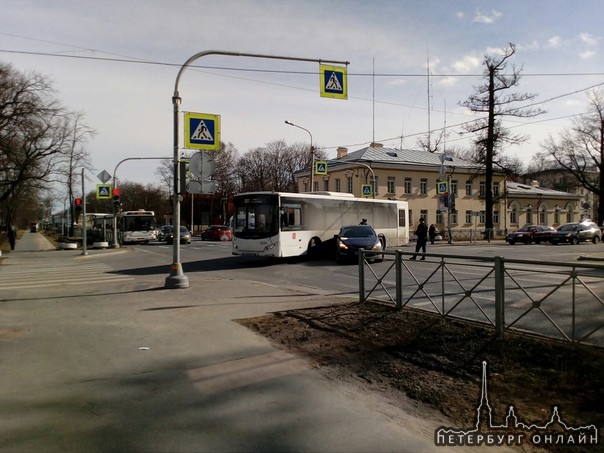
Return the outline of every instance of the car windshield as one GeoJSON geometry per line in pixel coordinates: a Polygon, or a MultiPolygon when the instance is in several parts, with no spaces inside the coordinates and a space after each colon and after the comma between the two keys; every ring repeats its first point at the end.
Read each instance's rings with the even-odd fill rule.
{"type": "Polygon", "coordinates": [[[180,232],[183,233],[188,233],[188,229],[185,227],[180,227],[180,232]]]}
{"type": "Polygon", "coordinates": [[[578,225],[574,224],[567,224],[560,227],[559,231],[575,231],[578,229],[578,225]]]}
{"type": "Polygon", "coordinates": [[[354,225],[356,226],[343,227],[340,235],[344,237],[375,237],[375,233],[372,227],[368,226],[354,225]]]}

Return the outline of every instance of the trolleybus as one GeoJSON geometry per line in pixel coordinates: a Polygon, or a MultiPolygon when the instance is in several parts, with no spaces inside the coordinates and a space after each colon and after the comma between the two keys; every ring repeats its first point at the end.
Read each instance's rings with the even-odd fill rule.
{"type": "Polygon", "coordinates": [[[384,248],[406,245],[409,241],[408,206],[407,201],[379,200],[355,197],[351,194],[330,192],[294,193],[272,192],[251,192],[239,194],[234,197],[233,236],[233,254],[284,258],[309,254],[324,242],[334,238],[341,226],[361,223],[364,220],[376,230],[384,248]]]}
{"type": "Polygon", "coordinates": [[[118,234],[121,243],[148,243],[153,240],[157,240],[157,228],[154,211],[140,210],[136,211],[122,211],[118,217],[118,234]]]}

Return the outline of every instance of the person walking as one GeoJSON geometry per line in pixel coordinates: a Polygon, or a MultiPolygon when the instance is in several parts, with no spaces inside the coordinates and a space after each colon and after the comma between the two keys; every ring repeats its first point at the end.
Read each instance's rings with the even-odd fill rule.
{"type": "Polygon", "coordinates": [[[436,233],[436,229],[434,225],[435,224],[431,224],[428,231],[429,236],[430,240],[430,243],[433,245],[435,241],[436,233]]]}
{"type": "MultiPolygon", "coordinates": [[[[410,259],[412,260],[416,260],[416,255],[421,249],[424,254],[426,253],[426,247],[428,239],[428,228],[425,222],[425,218],[420,218],[419,223],[416,229],[415,234],[417,238],[415,253],[410,259]]],[[[425,256],[421,256],[421,260],[425,260],[425,256]]]]}
{"type": "Polygon", "coordinates": [[[16,231],[13,225],[10,225],[8,231],[8,237],[10,245],[11,250],[14,250],[15,248],[16,236],[16,231]]]}

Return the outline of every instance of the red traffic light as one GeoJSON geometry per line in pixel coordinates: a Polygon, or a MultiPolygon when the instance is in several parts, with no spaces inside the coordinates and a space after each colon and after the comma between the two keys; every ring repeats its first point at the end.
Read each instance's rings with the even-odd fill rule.
{"type": "Polygon", "coordinates": [[[120,190],[117,188],[115,188],[112,190],[112,194],[115,198],[115,196],[119,196],[120,194],[120,190]]]}
{"type": "Polygon", "coordinates": [[[82,199],[80,198],[76,198],[74,201],[75,205],[77,206],[81,206],[82,204],[82,199]]]}

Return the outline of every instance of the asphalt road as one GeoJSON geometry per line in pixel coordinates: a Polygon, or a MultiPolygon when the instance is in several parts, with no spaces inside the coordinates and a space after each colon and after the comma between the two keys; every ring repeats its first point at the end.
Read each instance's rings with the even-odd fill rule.
{"type": "MultiPolygon", "coordinates": [[[[296,451],[399,452],[442,451],[434,446],[434,430],[450,423],[424,405],[363,391],[362,383],[335,381],[326,371],[280,349],[233,321],[280,310],[338,303],[351,300],[323,287],[335,265],[298,262],[269,265],[265,262],[229,256],[228,244],[195,243],[183,248],[183,264],[191,286],[185,289],[163,289],[171,261],[171,248],[158,244],[115,250],[90,250],[86,257],[79,251],[17,251],[1,257],[0,269],[0,452],[118,451],[296,451]],[[313,269],[312,287],[299,274],[313,269]]],[[[457,451],[476,451],[470,447],[457,451]]]]}

